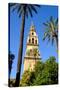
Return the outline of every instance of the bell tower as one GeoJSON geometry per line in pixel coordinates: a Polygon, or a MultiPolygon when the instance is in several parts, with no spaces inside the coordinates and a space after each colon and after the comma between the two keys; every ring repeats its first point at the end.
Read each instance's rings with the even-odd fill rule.
{"type": "Polygon", "coordinates": [[[38,41],[38,37],[35,30],[35,26],[33,24],[33,22],[30,28],[30,30],[27,40],[26,51],[24,59],[24,71],[29,70],[33,70],[36,62],[39,60],[41,60],[40,51],[39,53],[38,46],[39,46],[38,41]]]}

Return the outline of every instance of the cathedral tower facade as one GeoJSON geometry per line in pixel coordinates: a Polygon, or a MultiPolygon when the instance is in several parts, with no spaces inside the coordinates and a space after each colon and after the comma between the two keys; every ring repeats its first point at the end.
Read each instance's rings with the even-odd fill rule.
{"type": "Polygon", "coordinates": [[[28,70],[32,71],[30,70],[33,70],[35,65],[38,60],[41,60],[40,51],[39,53],[38,46],[39,46],[38,41],[38,37],[36,33],[34,25],[32,24],[30,28],[30,30],[27,40],[26,51],[24,59],[24,71],[28,70]]]}

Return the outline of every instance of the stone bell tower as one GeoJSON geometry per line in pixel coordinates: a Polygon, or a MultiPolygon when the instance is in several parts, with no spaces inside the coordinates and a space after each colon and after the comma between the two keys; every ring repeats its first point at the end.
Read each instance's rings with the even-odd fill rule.
{"type": "Polygon", "coordinates": [[[39,60],[41,60],[40,51],[39,53],[38,46],[39,46],[38,41],[38,37],[35,30],[35,26],[32,24],[30,28],[30,30],[27,40],[26,51],[24,59],[24,71],[29,70],[33,70],[36,62],[39,60]]]}

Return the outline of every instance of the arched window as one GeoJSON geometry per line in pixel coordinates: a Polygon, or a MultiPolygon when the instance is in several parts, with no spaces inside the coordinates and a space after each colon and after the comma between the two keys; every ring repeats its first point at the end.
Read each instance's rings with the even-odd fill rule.
{"type": "Polygon", "coordinates": [[[35,40],[35,44],[37,44],[37,40],[35,40]]]}
{"type": "Polygon", "coordinates": [[[34,35],[33,31],[32,34],[33,35],[34,35]]]}
{"type": "Polygon", "coordinates": [[[34,38],[32,38],[32,42],[34,45],[34,38]]]}
{"type": "Polygon", "coordinates": [[[29,39],[29,43],[31,43],[31,39],[29,39]]]}

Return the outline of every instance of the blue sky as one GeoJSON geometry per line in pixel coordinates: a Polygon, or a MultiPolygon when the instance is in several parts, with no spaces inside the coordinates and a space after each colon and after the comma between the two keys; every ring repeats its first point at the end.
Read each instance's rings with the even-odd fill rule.
{"type": "MultiPolygon", "coordinates": [[[[57,6],[53,6],[41,5],[41,8],[37,8],[38,14],[35,14],[33,11],[33,18],[30,17],[30,14],[28,18],[26,18],[25,25],[24,40],[23,53],[23,57],[22,59],[25,60],[23,59],[25,54],[26,46],[26,42],[28,34],[30,29],[31,24],[32,20],[35,26],[36,32],[38,36],[39,46],[39,52],[41,53],[42,61],[44,61],[50,57],[51,56],[55,56],[56,57],[56,61],[58,61],[58,58],[56,50],[56,45],[55,43],[52,47],[51,42],[49,43],[47,43],[47,40],[43,41],[42,38],[43,40],[43,36],[45,29],[45,28],[43,24],[43,22],[47,22],[45,21],[49,20],[49,17],[52,16],[55,18],[59,17],[58,16],[58,7],[57,6]]],[[[11,8],[10,10],[10,50],[14,55],[15,53],[15,57],[14,62],[12,67],[13,67],[11,74],[11,76],[13,79],[16,75],[17,65],[18,55],[19,43],[20,39],[20,35],[21,21],[22,18],[19,18],[17,13],[15,10],[13,13],[11,8]]],[[[24,66],[22,61],[22,70],[21,70],[23,74],[23,70],[24,66]]]]}

